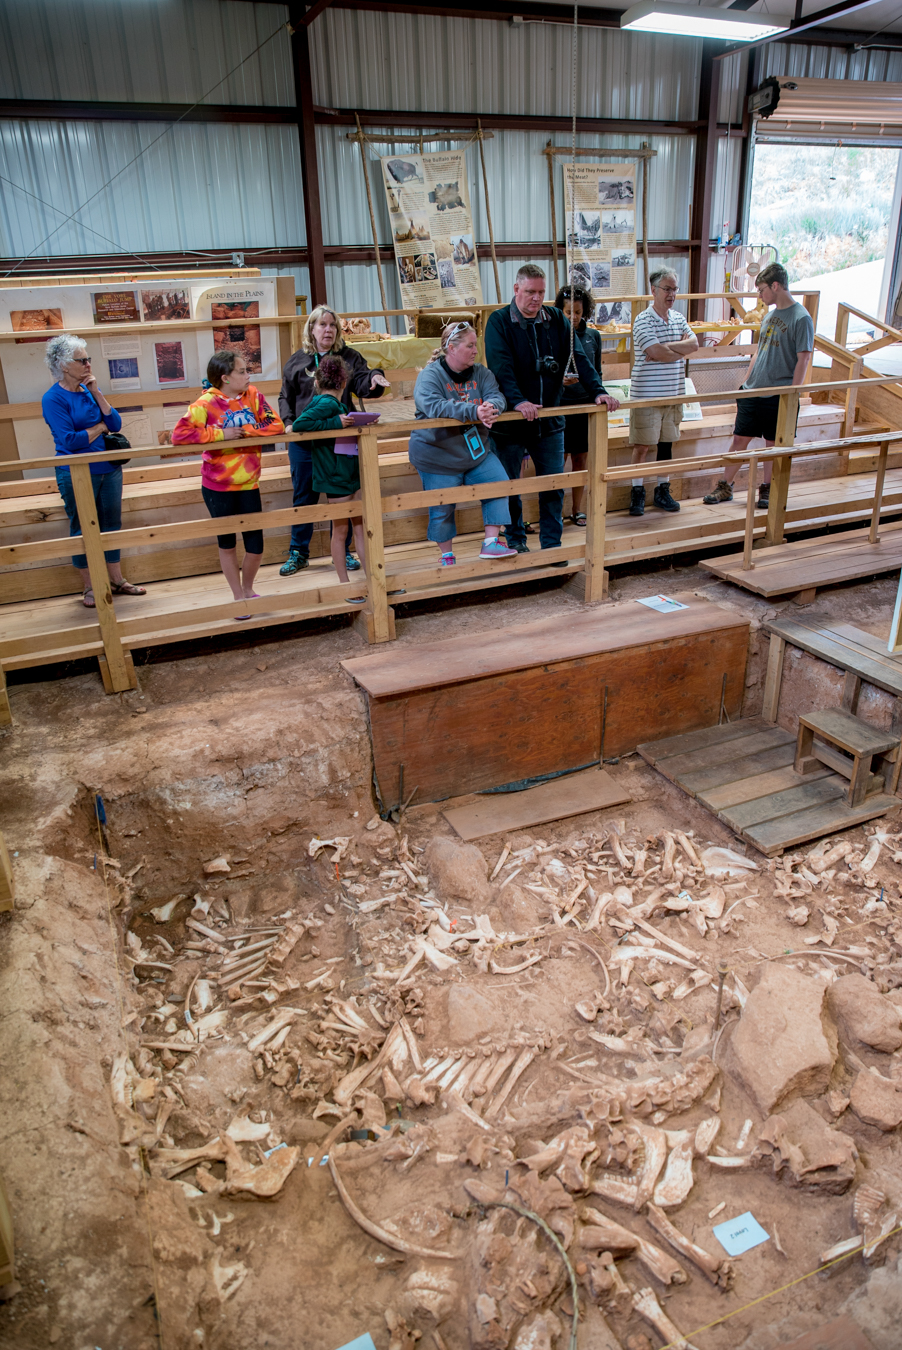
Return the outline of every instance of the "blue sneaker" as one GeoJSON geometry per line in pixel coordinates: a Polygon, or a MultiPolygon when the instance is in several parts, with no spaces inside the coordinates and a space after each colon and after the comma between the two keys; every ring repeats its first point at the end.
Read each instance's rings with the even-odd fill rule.
{"type": "Polygon", "coordinates": [[[479,555],[480,559],[502,559],[517,556],[518,550],[507,546],[499,537],[485,538],[479,555]]]}
{"type": "Polygon", "coordinates": [[[441,556],[441,566],[446,567],[452,566],[456,564],[456,558],[453,552],[443,552],[441,556]]]}
{"type": "Polygon", "coordinates": [[[345,560],[347,569],[350,573],[361,569],[361,563],[353,554],[348,553],[345,560]]]}

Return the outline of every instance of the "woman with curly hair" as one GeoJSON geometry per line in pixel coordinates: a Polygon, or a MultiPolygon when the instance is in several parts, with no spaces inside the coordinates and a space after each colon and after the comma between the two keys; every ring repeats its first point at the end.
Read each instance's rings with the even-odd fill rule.
{"type": "MultiPolygon", "coordinates": [[[[314,395],[293,423],[292,430],[297,433],[340,430],[354,424],[341,395],[348,385],[348,370],[342,359],[334,355],[325,355],[320,360],[313,379],[314,395]]],[[[359,460],[357,453],[336,454],[334,436],[318,441],[301,442],[310,452],[313,501],[323,492],[330,503],[361,499],[359,460]]],[[[344,529],[339,522],[339,529],[333,528],[331,536],[331,555],[340,581],[345,583],[349,580],[344,529]]],[[[362,517],[351,517],[350,522],[361,565],[365,565],[363,521],[362,517]]],[[[348,604],[365,604],[364,596],[348,597],[348,604]]]]}
{"type": "MultiPolygon", "coordinates": [[[[279,408],[286,425],[298,417],[315,396],[314,377],[321,360],[328,355],[339,356],[347,372],[345,384],[340,392],[340,400],[348,411],[354,411],[354,397],[379,398],[390,384],[381,371],[371,371],[364,357],[345,343],[338,314],[328,306],[318,306],[311,312],[304,327],[301,349],[293,354],[284,367],[282,387],[279,398],[279,408]]],[[[312,487],[312,461],[307,442],[289,444],[289,460],[293,489],[293,506],[314,505],[318,495],[312,487]]],[[[281,575],[292,575],[309,565],[309,551],[313,528],[311,524],[292,526],[288,559],[281,569],[281,575]]],[[[357,571],[359,564],[350,552],[351,532],[346,530],[346,568],[357,571]]]]}
{"type": "MultiPolygon", "coordinates": [[[[53,435],[56,456],[67,457],[86,452],[96,453],[104,449],[104,432],[119,432],[123,423],[120,416],[99,389],[83,339],[70,334],[58,334],[46,343],[44,361],[57,381],[42,397],[42,414],[53,435]]],[[[121,511],[123,472],[120,462],[91,462],[91,479],[100,532],[121,530],[121,511]]],[[[56,470],[56,479],[70,524],[70,536],[80,536],[81,532],[69,465],[64,461],[56,470]]],[[[122,575],[119,549],[105,551],[112,594],[117,595],[145,595],[145,588],[130,584],[122,575]]],[[[73,566],[80,572],[83,584],[82,603],[87,608],[96,608],[86,554],[72,556],[73,566]]]]}

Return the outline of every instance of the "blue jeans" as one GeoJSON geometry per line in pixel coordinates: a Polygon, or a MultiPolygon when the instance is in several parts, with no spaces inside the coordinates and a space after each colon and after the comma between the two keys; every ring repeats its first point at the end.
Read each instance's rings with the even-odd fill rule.
{"type": "MultiPolygon", "coordinates": [[[[424,490],[430,490],[505,481],[508,476],[495,454],[488,452],[482,460],[468,471],[446,474],[427,471],[419,471],[424,490]]],[[[450,541],[455,535],[455,503],[430,506],[427,537],[431,542],[442,543],[450,541]]],[[[510,515],[506,498],[492,498],[481,501],[484,526],[509,526],[510,515]]]]}
{"type": "MultiPolygon", "coordinates": [[[[91,482],[97,507],[98,524],[101,532],[121,530],[121,505],[123,482],[122,467],[102,474],[91,474],[91,482]]],[[[70,524],[70,537],[80,536],[81,532],[70,470],[66,468],[56,468],[55,474],[58,486],[70,524]]],[[[104,556],[108,563],[118,563],[120,559],[120,549],[106,550],[104,556]]],[[[86,554],[72,556],[72,562],[75,567],[83,569],[87,567],[86,554]]]]}
{"type": "MultiPolygon", "coordinates": [[[[288,451],[293,490],[292,505],[296,507],[318,504],[320,494],[312,489],[312,459],[308,442],[290,442],[288,451]]],[[[308,557],[313,530],[313,523],[292,525],[289,548],[298,550],[303,556],[308,557]]],[[[347,523],[346,552],[350,550],[353,544],[353,529],[349,519],[347,523]]]]}
{"type": "MultiPolygon", "coordinates": [[[[510,480],[520,478],[524,456],[528,454],[532,458],[537,476],[562,473],[564,463],[564,432],[562,430],[529,442],[517,442],[511,437],[492,437],[495,451],[510,480]]],[[[540,518],[540,545],[542,549],[559,547],[562,539],[563,489],[539,492],[540,518]]],[[[511,523],[505,533],[510,546],[526,543],[520,496],[513,496],[509,499],[511,523]]]]}

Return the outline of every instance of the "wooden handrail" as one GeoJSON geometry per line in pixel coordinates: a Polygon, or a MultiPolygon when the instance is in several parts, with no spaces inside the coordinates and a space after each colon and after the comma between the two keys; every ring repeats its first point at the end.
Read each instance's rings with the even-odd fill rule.
{"type": "MultiPolygon", "coordinates": [[[[56,456],[11,463],[17,467],[36,468],[54,468],[70,466],[72,462],[89,463],[159,456],[162,448],[158,445],[119,451],[103,451],[67,456],[56,456]]],[[[277,443],[318,440],[339,435],[344,439],[361,436],[366,428],[348,427],[339,432],[275,433],[267,436],[242,438],[240,442],[215,444],[232,444],[244,447],[277,443]]],[[[417,419],[406,422],[375,424],[372,428],[378,440],[396,439],[413,431],[462,425],[457,419],[417,419]]],[[[721,404],[744,399],[779,396],[787,393],[787,385],[757,389],[732,391],[727,400],[723,391],[687,396],[682,401],[703,404],[721,404]]],[[[900,377],[893,375],[865,379],[822,382],[817,385],[818,392],[880,387],[896,384],[900,377]]],[[[536,416],[541,419],[580,414],[602,414],[605,410],[594,404],[543,407],[536,416]]],[[[624,409],[664,407],[673,405],[674,398],[624,399],[619,406],[624,409]]],[[[164,450],[169,454],[184,454],[201,453],[204,447],[192,444],[167,446],[164,450]]],[[[522,421],[522,414],[511,410],[500,415],[496,422],[522,421]]],[[[5,462],[0,462],[1,473],[5,462]]]]}
{"type": "MultiPolygon", "coordinates": [[[[253,317],[235,318],[223,320],[181,320],[111,323],[99,325],[84,326],[86,332],[92,337],[109,337],[127,334],[158,334],[171,333],[175,339],[178,333],[237,326],[275,326],[299,322],[302,316],[295,314],[253,317]]],[[[14,332],[0,331],[0,342],[31,340],[49,341],[54,335],[54,330],[22,330],[14,332]]]]}

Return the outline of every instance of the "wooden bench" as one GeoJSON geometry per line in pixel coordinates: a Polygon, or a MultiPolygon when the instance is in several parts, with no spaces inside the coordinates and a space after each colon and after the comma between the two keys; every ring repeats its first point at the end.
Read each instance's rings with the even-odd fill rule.
{"type": "Polygon", "coordinates": [[[875,757],[898,749],[899,737],[880,732],[843,709],[829,709],[800,715],[794,768],[797,773],[804,775],[818,770],[823,763],[851,781],[846,800],[854,807],[860,805],[871,792],[884,790],[885,776],[872,775],[871,766],[875,757]]]}

